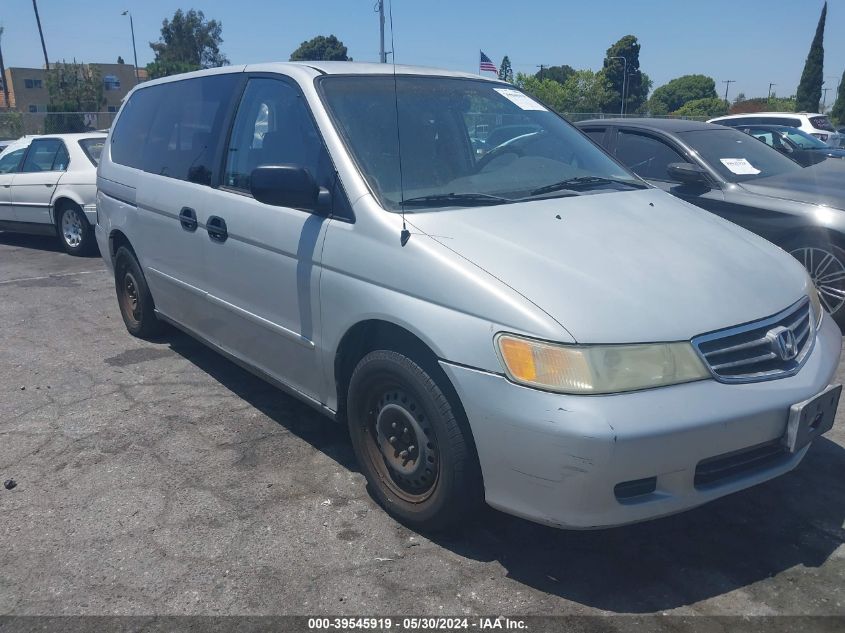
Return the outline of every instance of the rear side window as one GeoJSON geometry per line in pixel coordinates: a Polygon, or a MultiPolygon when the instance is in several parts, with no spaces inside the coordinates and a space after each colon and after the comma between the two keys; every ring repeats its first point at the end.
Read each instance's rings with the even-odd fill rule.
{"type": "Polygon", "coordinates": [[[67,152],[61,140],[57,139],[39,139],[32,142],[30,146],[23,165],[22,172],[40,172],[66,169],[67,163],[67,152]]]}
{"type": "Polygon", "coordinates": [[[767,120],[768,123],[776,125],[780,125],[788,127],[801,127],[802,123],[800,119],[792,117],[772,117],[767,120]]]}
{"type": "Polygon", "coordinates": [[[84,139],[79,141],[79,144],[83,151],[94,166],[98,165],[103,147],[105,143],[105,138],[93,138],[89,139],[84,139]]]}
{"type": "Polygon", "coordinates": [[[831,132],[835,131],[827,116],[818,116],[814,117],[809,117],[809,121],[815,129],[825,130],[831,132]]]}
{"type": "Polygon", "coordinates": [[[238,74],[223,74],[172,82],[139,90],[126,105],[113,134],[112,158],[115,162],[142,169],[150,173],[207,185],[211,184],[214,159],[224,133],[222,125],[239,78],[238,74]],[[143,99],[136,102],[136,97],[142,95],[143,99]]]}

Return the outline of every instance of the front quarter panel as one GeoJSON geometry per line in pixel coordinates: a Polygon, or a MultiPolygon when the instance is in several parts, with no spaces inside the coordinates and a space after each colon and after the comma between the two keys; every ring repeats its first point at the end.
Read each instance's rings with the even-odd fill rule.
{"type": "Polygon", "coordinates": [[[371,196],[364,196],[355,206],[356,223],[333,221],[327,229],[320,286],[322,315],[324,327],[321,345],[324,356],[325,377],[329,408],[336,408],[333,368],[335,353],[345,333],[357,323],[369,320],[382,320],[399,326],[418,336],[440,359],[501,374],[502,368],[495,350],[494,335],[504,330],[560,342],[575,342],[562,326],[520,294],[478,267],[463,259],[426,235],[415,232],[405,246],[400,244],[401,216],[380,209],[371,196]]]}

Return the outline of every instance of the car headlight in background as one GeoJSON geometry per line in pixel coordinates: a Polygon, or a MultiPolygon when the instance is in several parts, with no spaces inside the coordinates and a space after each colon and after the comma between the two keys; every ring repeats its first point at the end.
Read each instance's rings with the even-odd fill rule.
{"type": "Polygon", "coordinates": [[[711,375],[689,342],[622,345],[564,345],[544,342],[509,334],[500,334],[496,339],[496,344],[508,377],[519,384],[568,394],[606,394],[637,390],[688,382],[707,378],[711,375]]]}

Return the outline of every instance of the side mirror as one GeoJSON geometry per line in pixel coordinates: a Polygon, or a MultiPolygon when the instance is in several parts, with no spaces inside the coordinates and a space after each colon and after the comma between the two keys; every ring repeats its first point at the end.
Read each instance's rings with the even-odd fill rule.
{"type": "Polygon", "coordinates": [[[667,172],[670,177],[685,184],[697,184],[708,185],[710,184],[705,170],[699,166],[691,163],[681,162],[672,163],[667,166],[667,172]]]}
{"type": "Polygon", "coordinates": [[[316,212],[327,212],[331,207],[331,195],[327,189],[319,187],[308,169],[294,165],[285,164],[281,165],[267,165],[259,166],[250,173],[250,190],[254,198],[260,202],[268,205],[289,207],[316,212]]]}

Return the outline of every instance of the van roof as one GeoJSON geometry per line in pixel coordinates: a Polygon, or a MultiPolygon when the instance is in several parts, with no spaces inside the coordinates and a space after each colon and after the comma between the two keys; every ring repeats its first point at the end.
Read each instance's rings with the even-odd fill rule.
{"type": "MultiPolygon", "coordinates": [[[[262,64],[263,68],[270,65],[277,66],[281,72],[286,68],[292,66],[306,66],[312,68],[322,74],[393,74],[395,65],[388,63],[352,62],[336,61],[308,61],[306,62],[281,62],[270,64],[262,64]]],[[[491,81],[499,81],[474,74],[431,67],[396,64],[394,70],[398,74],[431,75],[469,78],[476,79],[487,79],[491,81]]],[[[246,67],[247,71],[251,70],[252,65],[246,67]]]]}
{"type": "Polygon", "coordinates": [[[274,62],[212,68],[154,79],[137,85],[133,90],[168,82],[215,74],[221,74],[245,72],[275,72],[300,76],[304,73],[314,76],[323,75],[348,75],[352,74],[369,75],[377,74],[390,75],[394,73],[405,75],[456,77],[503,83],[499,80],[469,73],[422,66],[360,62],[326,61],[305,61],[303,62],[274,62]]]}

